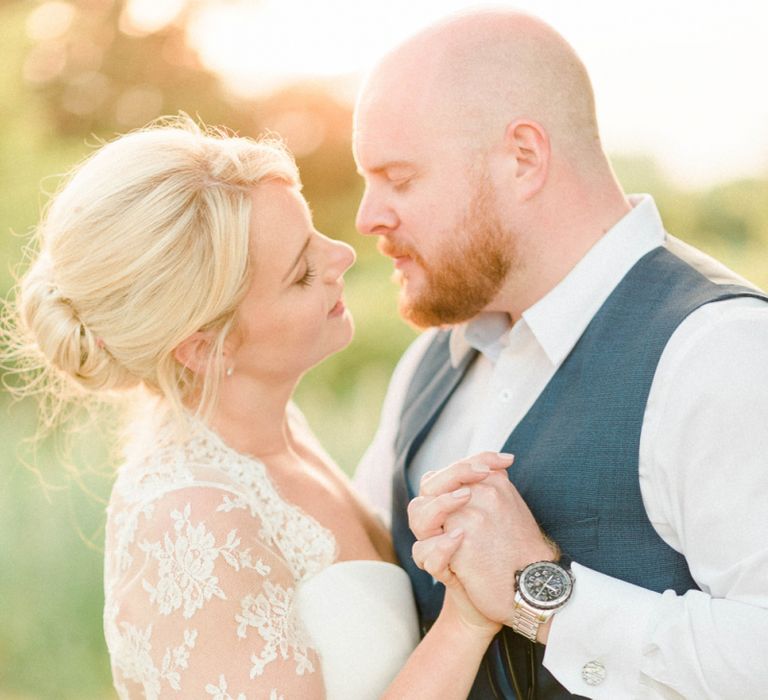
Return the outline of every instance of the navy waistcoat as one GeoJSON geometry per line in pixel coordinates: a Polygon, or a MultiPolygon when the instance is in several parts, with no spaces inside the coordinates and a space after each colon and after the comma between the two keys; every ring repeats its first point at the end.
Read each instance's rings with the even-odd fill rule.
{"type": "MultiPolygon", "coordinates": [[[[672,333],[689,314],[704,304],[740,296],[768,297],[744,287],[714,284],[664,248],[656,248],[639,260],[609,296],[537,400],[506,441],[501,451],[514,453],[517,459],[507,473],[545,532],[575,561],[607,575],[659,592],[672,588],[679,594],[696,587],[684,557],[666,544],[654,530],[643,507],[638,475],[640,437],[646,404],[658,361],[672,333]]],[[[418,367],[407,392],[395,446],[397,466],[393,480],[393,536],[399,560],[411,578],[424,634],[440,612],[445,588],[415,566],[410,554],[414,539],[407,522],[406,505],[413,496],[407,480],[407,468],[477,353],[471,350],[456,369],[451,366],[448,332],[438,333],[418,367]]],[[[469,698],[574,698],[542,665],[543,649],[505,627],[490,645],[469,698]]]]}

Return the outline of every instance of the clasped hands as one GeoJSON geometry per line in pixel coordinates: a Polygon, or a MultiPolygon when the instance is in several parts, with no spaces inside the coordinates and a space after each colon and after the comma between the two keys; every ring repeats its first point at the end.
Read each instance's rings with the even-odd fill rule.
{"type": "Polygon", "coordinates": [[[484,452],[455,463],[439,471],[429,472],[421,479],[419,495],[410,502],[408,509],[409,524],[416,538],[412,553],[416,564],[446,585],[446,605],[451,605],[466,625],[495,633],[504,624],[509,624],[514,607],[514,589],[515,573],[534,561],[557,559],[557,548],[543,534],[525,502],[506,475],[515,457],[501,453],[484,452]]]}

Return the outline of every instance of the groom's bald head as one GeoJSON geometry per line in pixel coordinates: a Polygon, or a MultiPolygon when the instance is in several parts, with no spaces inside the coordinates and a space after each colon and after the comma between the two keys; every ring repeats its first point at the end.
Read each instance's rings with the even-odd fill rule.
{"type": "Polygon", "coordinates": [[[547,24],[527,15],[511,11],[486,11],[456,16],[419,33],[387,55],[369,77],[361,93],[356,114],[356,128],[366,117],[383,108],[404,119],[426,119],[433,129],[466,139],[479,148],[488,147],[500,139],[507,125],[521,119],[538,123],[547,133],[554,151],[570,160],[601,153],[595,115],[593,91],[584,66],[569,44],[547,24]]]}

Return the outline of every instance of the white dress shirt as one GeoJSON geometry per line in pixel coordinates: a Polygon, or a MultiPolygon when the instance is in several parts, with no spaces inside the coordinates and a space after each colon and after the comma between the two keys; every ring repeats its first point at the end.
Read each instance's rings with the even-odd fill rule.
{"type": "MultiPolygon", "coordinates": [[[[570,603],[554,617],[544,658],[545,667],[572,693],[593,698],[677,698],[721,700],[768,697],[768,304],[752,297],[707,304],[691,314],[675,331],[662,354],[647,402],[640,442],[639,483],[648,518],[664,541],[683,555],[701,591],[654,593],[573,563],[576,586],[570,603]]],[[[454,365],[474,346],[480,353],[413,460],[409,476],[415,485],[426,470],[440,468],[482,450],[498,450],[544,389],[606,298],[635,263],[651,249],[663,244],[715,281],[746,282],[705,254],[666,234],[653,200],[648,195],[631,198],[633,209],[604,236],[556,287],[523,314],[511,328],[500,315],[484,314],[453,329],[449,346],[454,365]]],[[[373,504],[387,514],[391,507],[391,479],[395,460],[393,447],[404,396],[414,371],[436,331],[426,331],[412,344],[397,366],[384,403],[379,430],[357,469],[355,482],[373,504]]]]}

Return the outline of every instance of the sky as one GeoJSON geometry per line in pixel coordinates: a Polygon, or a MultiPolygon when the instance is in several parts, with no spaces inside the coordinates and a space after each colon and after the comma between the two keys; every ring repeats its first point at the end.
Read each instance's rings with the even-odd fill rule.
{"type": "MultiPolygon", "coordinates": [[[[768,4],[765,0],[522,0],[492,4],[462,0],[228,0],[199,13],[189,32],[204,62],[222,75],[234,90],[244,94],[265,92],[298,77],[346,75],[351,96],[360,77],[383,52],[424,25],[457,10],[474,7],[509,6],[536,14],[559,30],[581,55],[593,79],[604,142],[609,153],[652,154],[669,176],[694,188],[738,177],[768,173],[768,4]]],[[[179,0],[133,0],[137,7],[171,6],[179,0]]]]}

